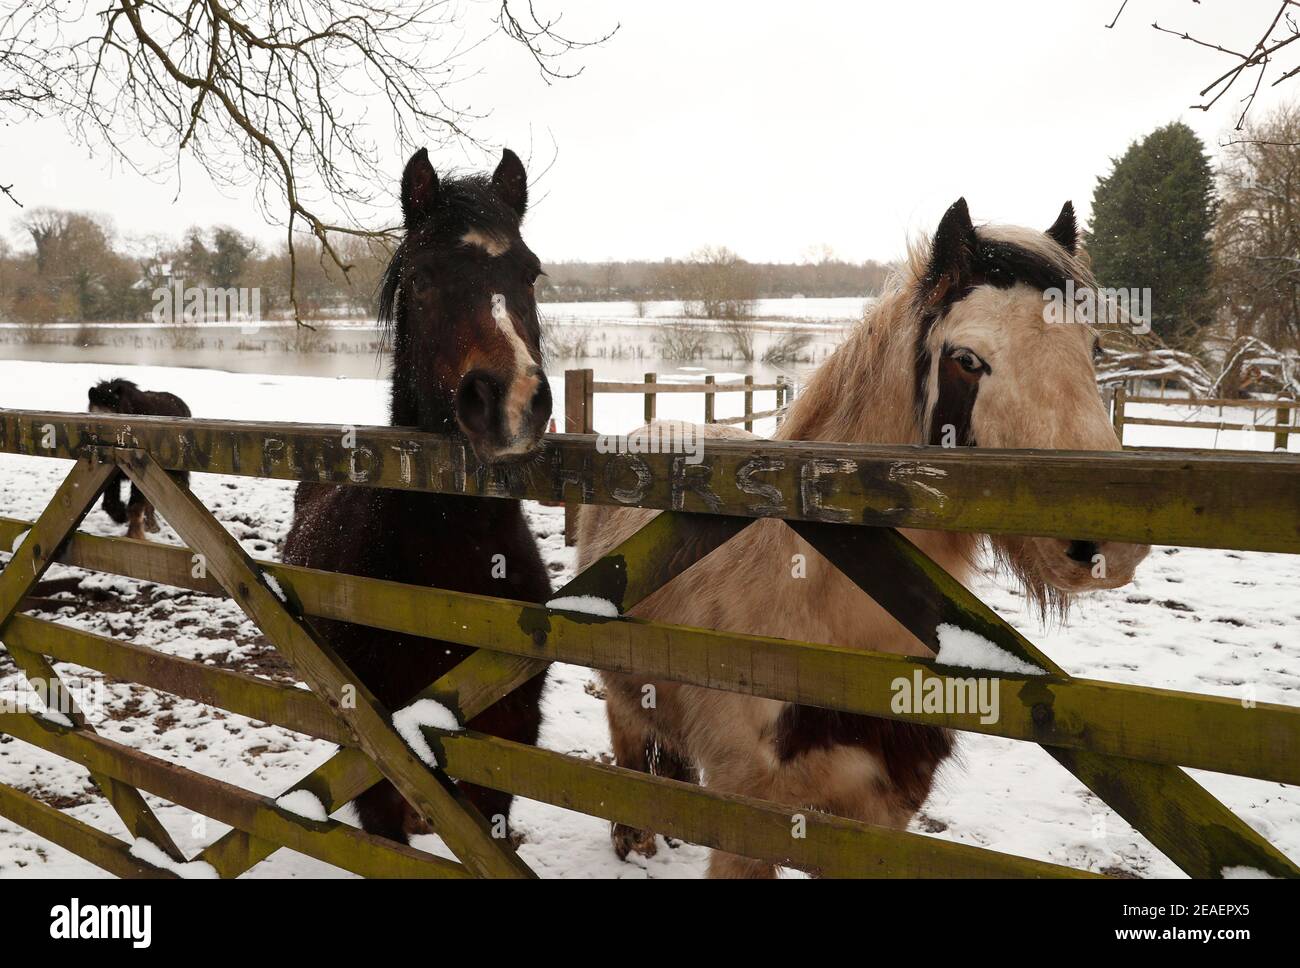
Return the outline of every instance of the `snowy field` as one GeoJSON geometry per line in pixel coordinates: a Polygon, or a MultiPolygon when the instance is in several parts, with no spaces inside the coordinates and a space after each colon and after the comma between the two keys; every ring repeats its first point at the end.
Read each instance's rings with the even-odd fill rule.
{"type": "MultiPolygon", "coordinates": [[[[1300,556],[1156,547],[1130,587],[1082,599],[1065,625],[1043,629],[1018,594],[985,572],[975,584],[979,595],[1074,675],[1300,706],[1300,556]]],[[[1175,867],[1037,747],[962,733],[959,757],[948,762],[913,829],[926,835],[1123,876],[1179,876],[1175,867]]],[[[150,389],[178,391],[199,417],[298,420],[347,424],[386,422],[386,384],[381,381],[233,374],[198,370],[0,361],[0,407],[33,409],[84,410],[85,388],[104,376],[125,376],[150,389]]],[[[103,735],[194,770],[274,797],[333,753],[332,745],[127,683],[102,681],[88,670],[64,666],[65,673],[97,686],[103,697],[90,718],[103,735]]],[[[93,602],[39,615],[218,666],[294,682],[294,676],[234,604],[109,575],[87,578],[81,598],[93,602]]],[[[703,874],[707,851],[691,845],[662,846],[655,858],[619,862],[609,844],[606,821],[519,799],[513,812],[524,859],[544,877],[697,877],[703,874]]],[[[254,557],[276,558],[291,516],[291,485],[197,474],[192,485],[201,499],[254,557]]],[[[0,779],[119,837],[125,832],[82,770],[14,739],[0,738],[0,779]]],[[[549,675],[542,745],[570,754],[609,760],[603,705],[588,669],[557,664],[549,675]]],[[[1300,858],[1300,789],[1273,783],[1197,772],[1198,780],[1292,858],[1300,858]]],[[[0,877],[102,876],[85,862],[0,818],[0,877]]],[[[0,515],[33,519],[67,470],[68,462],[0,455],[0,515]]],[[[1271,434],[1130,428],[1129,444],[1269,448],[1271,434]]],[[[573,555],[562,542],[562,512],[530,506],[529,515],[557,585],[573,575],[573,555]]],[[[192,854],[224,833],[225,826],[149,797],[179,845],[192,854]]],[[[282,849],[246,876],[290,877],[351,875],[282,849]]],[[[619,431],[636,422],[641,397],[598,397],[598,430],[619,431]]],[[[0,652],[0,696],[16,697],[26,692],[13,664],[0,652]]],[[[122,532],[98,509],[82,525],[95,534],[122,532]]],[[[1161,408],[1161,414],[1204,420],[1210,414],[1161,408]]],[[[435,837],[422,837],[415,846],[442,851],[435,837]]],[[[682,406],[698,414],[698,397],[683,395],[682,406]]],[[[57,565],[48,578],[79,574],[57,565]]],[[[158,540],[179,541],[166,526],[158,540]]]]}

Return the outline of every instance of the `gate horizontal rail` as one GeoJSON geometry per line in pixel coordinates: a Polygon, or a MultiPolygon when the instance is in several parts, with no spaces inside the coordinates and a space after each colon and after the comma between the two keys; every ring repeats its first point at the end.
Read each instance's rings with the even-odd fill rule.
{"type": "MultiPolygon", "coordinates": [[[[894,685],[903,680],[919,696],[938,687],[945,694],[958,694],[969,677],[994,674],[963,667],[946,667],[932,659],[672,625],[629,617],[609,618],[550,609],[531,603],[341,574],[257,560],[310,616],[422,636],[524,657],[562,662],[887,718],[1300,785],[1300,708],[1260,702],[1246,708],[1240,699],[1075,678],[998,673],[988,686],[997,691],[999,719],[985,724],[978,709],[943,713],[893,709],[894,685]],[[1040,706],[1053,709],[1050,721],[1035,712],[1040,706]]],[[[346,746],[355,745],[322,702],[312,694],[26,616],[16,616],[4,634],[7,642],[119,677],[149,685],[346,746]]],[[[208,581],[191,578],[191,548],[78,534],[59,558],[60,562],[228,597],[208,581]]],[[[31,526],[16,519],[0,518],[0,545],[31,526]]]]}
{"type": "Polygon", "coordinates": [[[563,501],[842,524],[1026,535],[1300,553],[1300,458],[1287,454],[1233,455],[1185,451],[1097,452],[1036,451],[707,439],[698,465],[681,455],[600,453],[591,435],[552,434],[536,461],[493,468],[476,463],[463,441],[402,428],[210,421],[0,410],[0,452],[75,459],[97,446],[147,450],[164,469],[558,502],[563,501]]]}
{"type": "MultiPolygon", "coordinates": [[[[423,730],[437,757],[426,773],[396,740],[386,711],[368,696],[360,713],[339,709],[338,690],[351,673],[320,641],[306,617],[339,620],[469,645],[479,650],[419,695],[443,702],[465,723],[555,661],[1038,743],[1190,874],[1209,877],[1243,864],[1280,876],[1300,876],[1300,869],[1177,768],[1188,767],[1300,784],[1300,709],[1071,677],[891,528],[912,527],[1300,552],[1300,461],[1284,455],[1227,456],[1201,452],[1097,454],[707,440],[702,464],[673,454],[603,454],[589,435],[551,435],[538,462],[502,469],[477,466],[460,441],[407,430],[0,411],[0,451],[78,460],[38,522],[0,517],[0,547],[16,548],[0,579],[0,637],[34,683],[57,662],[84,667],[339,744],[339,753],[290,789],[310,791],[330,814],[386,775],[397,780],[422,816],[449,827],[459,864],[328,821],[309,821],[267,798],[189,771],[95,735],[79,716],[68,726],[28,713],[0,713],[0,730],[86,766],[132,830],[180,858],[136,788],[220,819],[235,828],[199,855],[223,876],[236,876],[283,845],[362,874],[446,877],[531,874],[509,845],[487,839],[484,819],[460,798],[453,777],[734,852],[834,876],[1079,876],[1069,868],[803,810],[808,837],[791,839],[792,808],[628,771],[467,731],[423,730]],[[695,513],[664,514],[556,593],[607,597],[621,613],[616,618],[259,561],[246,556],[196,497],[163,470],[182,470],[503,497],[563,499],[695,513]],[[1014,675],[940,665],[936,660],[648,622],[623,613],[759,517],[781,517],[931,650],[938,622],[954,622],[1044,670],[1042,675],[1014,675]],[[53,561],[236,599],[313,688],[311,692],[212,667],[21,613],[23,599],[53,561]],[[106,464],[127,472],[193,547],[91,536],[74,530],[107,481],[106,464]],[[976,676],[994,689],[1002,715],[987,724],[973,707],[934,712],[894,708],[895,685],[956,696],[976,676]],[[193,577],[194,554],[218,555],[212,576],[193,577]]],[[[166,876],[122,843],[17,791],[0,785],[0,812],[116,874],[166,876]]]]}

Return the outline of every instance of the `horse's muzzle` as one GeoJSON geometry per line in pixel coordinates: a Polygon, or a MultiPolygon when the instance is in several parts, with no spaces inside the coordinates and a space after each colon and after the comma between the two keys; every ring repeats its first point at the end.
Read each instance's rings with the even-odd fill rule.
{"type": "Polygon", "coordinates": [[[530,454],[538,448],[552,411],[552,398],[548,380],[540,367],[534,366],[506,381],[490,371],[481,369],[468,372],[462,380],[455,397],[455,411],[457,420],[479,459],[486,462],[516,459],[530,454]]]}

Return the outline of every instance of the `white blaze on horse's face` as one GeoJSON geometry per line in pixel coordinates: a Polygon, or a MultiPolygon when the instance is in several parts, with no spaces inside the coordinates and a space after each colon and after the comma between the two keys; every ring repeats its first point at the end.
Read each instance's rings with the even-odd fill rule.
{"type": "Polygon", "coordinates": [[[472,245],[481,249],[491,257],[495,258],[504,255],[511,247],[510,240],[476,229],[471,229],[461,237],[461,241],[467,245],[472,245]]]}
{"type": "Polygon", "coordinates": [[[499,292],[491,296],[491,314],[500,332],[507,340],[513,351],[514,366],[504,405],[507,434],[507,446],[496,455],[502,457],[516,456],[530,452],[537,444],[537,432],[534,423],[534,402],[545,378],[541,367],[536,364],[529,348],[519,333],[508,307],[506,297],[499,292]]]}
{"type": "MultiPolygon", "coordinates": [[[[959,249],[961,265],[948,275],[949,295],[924,337],[925,358],[923,427],[929,444],[1079,451],[1113,451],[1121,449],[1098,389],[1093,361],[1098,334],[1081,319],[1059,320],[1048,312],[1044,292],[1056,280],[1073,279],[1079,286],[1094,285],[1086,266],[1075,257],[1073,212],[1068,206],[1049,233],[999,226],[958,226],[966,236],[959,249]],[[1068,218],[1068,232],[1060,226],[1068,218]]],[[[1127,584],[1148,547],[1117,542],[1034,538],[993,538],[1002,552],[1052,587],[1067,592],[1127,584]]]]}

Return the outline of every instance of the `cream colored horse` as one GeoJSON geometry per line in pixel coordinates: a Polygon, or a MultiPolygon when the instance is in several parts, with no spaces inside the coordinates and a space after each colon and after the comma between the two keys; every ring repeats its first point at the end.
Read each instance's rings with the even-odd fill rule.
{"type": "MultiPolygon", "coordinates": [[[[1073,210],[1068,203],[1047,233],[1014,227],[973,226],[964,199],[945,214],[932,242],[914,247],[907,265],[844,343],[813,375],[776,437],[794,440],[1108,451],[1120,448],[1095,384],[1096,332],[1080,321],[1049,321],[1044,294],[1054,287],[1095,285],[1078,254],[1073,210]]],[[[691,780],[698,771],[709,788],[819,809],[897,828],[905,828],[928,794],[935,769],[953,749],[949,730],[846,714],[669,682],[654,682],[654,709],[643,708],[644,681],[634,676],[603,673],[614,752],[620,766],[691,780]]],[[[929,655],[924,646],[781,521],[764,518],[644,601],[629,613],[682,625],[774,636],[903,654],[929,655]],[[805,555],[806,578],[795,578],[794,555],[805,555]]],[[[989,539],[995,553],[1043,608],[1063,610],[1072,593],[1127,584],[1148,549],[1129,544],[996,536],[989,539]]],[[[585,566],[641,528],[657,511],[586,506],[579,521],[579,565],[585,566]]],[[[961,581],[970,576],[981,536],[937,531],[906,531],[907,537],[961,581]]],[[[714,851],[710,876],[774,876],[771,864],[714,851]]],[[[612,837],[619,855],[655,852],[654,834],[615,824],[612,837]]],[[[713,436],[750,436],[712,426],[713,436]]]]}

